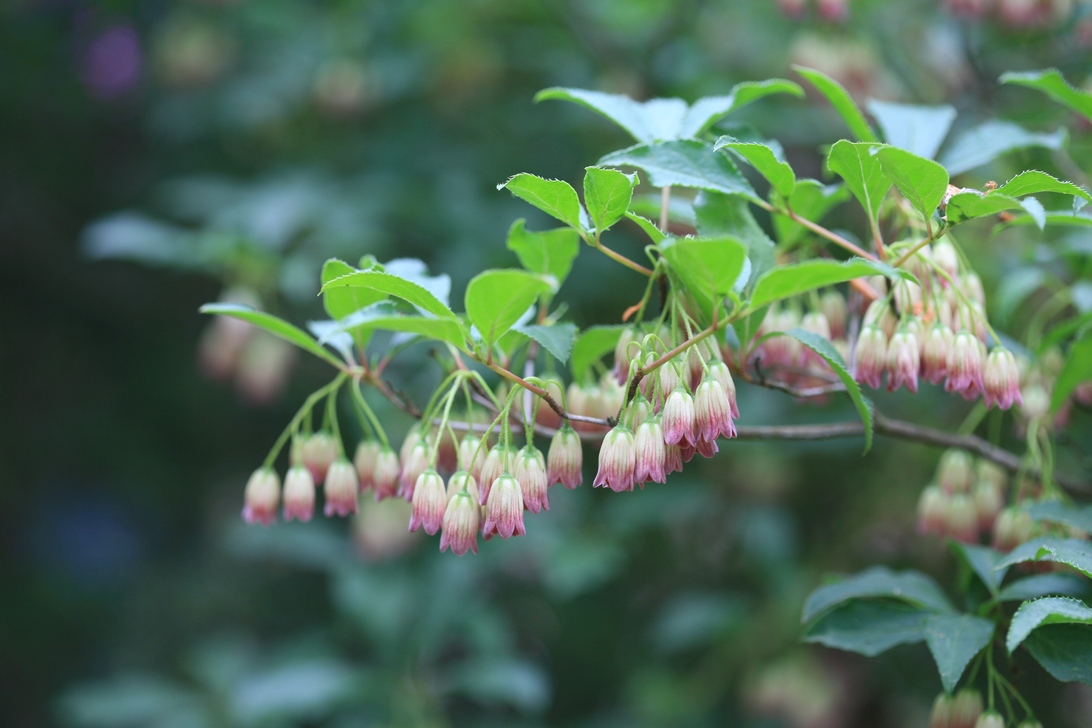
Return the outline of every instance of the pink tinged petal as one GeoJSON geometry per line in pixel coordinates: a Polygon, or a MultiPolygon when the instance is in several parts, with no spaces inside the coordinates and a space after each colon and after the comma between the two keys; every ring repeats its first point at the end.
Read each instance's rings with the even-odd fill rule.
{"type": "Polygon", "coordinates": [[[477,532],[479,520],[479,506],[467,493],[461,492],[454,495],[448,504],[442,520],[442,533],[439,547],[441,552],[450,547],[454,554],[460,556],[470,551],[477,554],[477,532]]]}
{"type": "Polygon", "coordinates": [[[261,468],[253,472],[246,485],[244,496],[245,502],[241,515],[248,524],[260,523],[264,525],[269,525],[276,520],[276,512],[280,497],[280,479],[276,472],[270,468],[261,468]]]}
{"type": "Polygon", "coordinates": [[[399,494],[408,501],[412,501],[413,493],[419,476],[424,472],[435,465],[430,458],[429,448],[423,439],[419,439],[411,449],[402,457],[402,471],[400,477],[400,485],[399,494]]]}
{"type": "Polygon", "coordinates": [[[547,457],[547,484],[560,483],[570,489],[576,488],[582,480],[582,470],[583,462],[582,449],[579,437],[567,422],[555,434],[551,442],[547,457]]]}
{"type": "Polygon", "coordinates": [[[422,527],[428,535],[434,535],[441,527],[447,503],[446,488],[442,478],[435,470],[429,469],[420,475],[415,486],[412,502],[412,512],[409,527],[410,532],[422,527]]]}
{"type": "Polygon", "coordinates": [[[359,483],[355,469],[351,463],[345,458],[339,458],[329,468],[324,486],[325,496],[324,515],[328,517],[335,515],[340,516],[346,516],[357,512],[357,506],[359,491],[359,483]]]}
{"type": "Polygon", "coordinates": [[[724,391],[716,381],[711,378],[706,378],[698,387],[695,397],[695,433],[699,440],[715,441],[719,436],[731,437],[736,433],[732,424],[730,404],[724,391]]]}
{"type": "Polygon", "coordinates": [[[642,483],[650,480],[654,482],[662,483],[666,482],[666,474],[664,470],[666,455],[666,446],[663,438],[663,434],[658,421],[655,419],[644,422],[638,429],[635,436],[635,463],[634,480],[642,483]]]}
{"type": "Polygon", "coordinates": [[[514,474],[520,485],[526,509],[537,515],[542,509],[549,510],[546,473],[544,459],[540,451],[532,446],[528,446],[521,449],[516,458],[514,474]]]}
{"type": "Polygon", "coordinates": [[[391,448],[385,447],[378,454],[373,475],[373,484],[375,491],[375,497],[377,501],[396,495],[399,477],[401,472],[398,456],[391,448]]]}
{"type": "Polygon", "coordinates": [[[888,391],[893,391],[904,384],[909,391],[916,393],[918,388],[918,373],[920,366],[919,348],[916,337],[912,332],[900,330],[892,337],[887,355],[888,391]]]}
{"type": "Polygon", "coordinates": [[[854,378],[860,383],[866,384],[875,389],[879,389],[882,385],[882,378],[886,363],[887,345],[886,333],[877,325],[867,325],[862,329],[857,342],[854,378]]]}
{"type": "Polygon", "coordinates": [[[309,522],[313,516],[315,497],[315,485],[310,472],[307,468],[300,466],[290,468],[285,478],[283,516],[286,521],[290,521],[294,518],[302,522],[309,522]]]}
{"type": "Polygon", "coordinates": [[[693,398],[681,387],[674,390],[668,397],[663,410],[662,427],[666,444],[675,445],[682,443],[692,444],[694,439],[695,417],[695,406],[693,398]]]}
{"type": "Polygon", "coordinates": [[[512,475],[505,473],[495,480],[486,507],[486,518],[483,528],[483,535],[489,536],[495,534],[506,539],[516,535],[525,535],[525,528],[523,518],[524,503],[520,484],[512,475]]]}

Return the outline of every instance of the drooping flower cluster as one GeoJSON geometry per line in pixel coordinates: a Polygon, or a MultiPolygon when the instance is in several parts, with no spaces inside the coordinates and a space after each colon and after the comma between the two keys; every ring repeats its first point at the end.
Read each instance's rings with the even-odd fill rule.
{"type": "Polygon", "coordinates": [[[984,713],[983,695],[973,688],[962,688],[953,695],[942,693],[935,699],[930,717],[930,728],[977,728],[982,716],[990,714],[984,713]]]}

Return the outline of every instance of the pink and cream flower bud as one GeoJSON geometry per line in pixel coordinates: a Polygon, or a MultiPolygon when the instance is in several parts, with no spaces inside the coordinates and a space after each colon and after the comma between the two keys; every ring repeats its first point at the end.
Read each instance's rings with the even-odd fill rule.
{"type": "Polygon", "coordinates": [[[952,330],[943,322],[937,321],[929,329],[925,337],[921,361],[921,375],[932,384],[936,385],[943,381],[947,374],[947,360],[954,338],[952,330]]]}
{"type": "Polygon", "coordinates": [[[582,480],[582,468],[583,464],[582,449],[580,438],[566,421],[552,438],[547,457],[547,484],[560,483],[571,490],[579,486],[582,480]]]}
{"type": "Polygon", "coordinates": [[[635,483],[634,474],[636,453],[634,436],[631,430],[620,423],[607,433],[602,443],[599,455],[599,468],[593,483],[593,487],[609,486],[615,492],[633,489],[635,483]]]}
{"type": "Polygon", "coordinates": [[[628,421],[627,423],[631,429],[635,431],[643,422],[647,420],[652,413],[652,407],[650,403],[643,394],[639,393],[632,401],[627,411],[628,421]]]}
{"type": "MultiPolygon", "coordinates": [[[[952,728],[975,728],[976,724],[982,714],[983,708],[983,702],[981,694],[973,688],[964,688],[955,693],[952,711],[952,728]]],[[[1000,728],[1004,728],[1003,721],[1000,728]]]]}
{"type": "Polygon", "coordinates": [[[887,350],[887,337],[881,328],[876,325],[865,325],[859,334],[855,354],[855,380],[876,389],[881,388],[883,374],[886,366],[887,350]]]}
{"type": "Polygon", "coordinates": [[[523,516],[524,504],[521,486],[517,479],[510,474],[505,472],[495,480],[490,490],[486,506],[486,518],[483,527],[483,535],[487,540],[495,534],[505,539],[518,535],[525,535],[525,529],[523,516]]]}
{"type": "Polygon", "coordinates": [[[943,692],[935,698],[930,717],[930,728],[951,728],[951,719],[954,699],[943,692]]]}
{"type": "Polygon", "coordinates": [[[957,493],[951,496],[947,518],[947,533],[951,538],[965,543],[974,544],[978,543],[978,516],[974,500],[969,494],[957,493]]]}
{"type": "Polygon", "coordinates": [[[990,482],[985,480],[979,480],[974,487],[973,494],[978,520],[979,530],[989,534],[997,517],[1004,506],[1004,497],[1000,489],[990,482]]]}
{"type": "Polygon", "coordinates": [[[477,554],[477,533],[480,515],[480,507],[467,492],[458,492],[449,500],[444,513],[442,523],[442,531],[439,548],[441,552],[450,547],[454,554],[460,556],[470,551],[477,554]]]}
{"type": "Polygon", "coordinates": [[[428,469],[437,467],[430,455],[430,450],[424,438],[420,438],[408,449],[403,447],[399,494],[407,501],[412,501],[414,489],[419,476],[428,469]]]}
{"type": "Polygon", "coordinates": [[[480,478],[487,455],[488,448],[483,445],[481,439],[474,434],[468,433],[459,444],[458,459],[458,468],[472,474],[476,480],[480,478]]]}
{"type": "Polygon", "coordinates": [[[398,456],[389,446],[383,446],[377,456],[373,474],[373,481],[375,493],[375,499],[378,501],[384,498],[392,497],[396,494],[401,470],[398,456]]]}
{"type": "Polygon", "coordinates": [[[917,530],[919,534],[925,535],[930,534],[940,536],[945,534],[947,526],[947,514],[950,504],[950,496],[942,489],[935,485],[929,485],[923,490],[918,502],[917,511],[917,530]]]}
{"type": "Polygon", "coordinates": [[[736,436],[736,431],[732,418],[732,408],[723,387],[711,377],[706,377],[698,387],[695,396],[695,434],[699,440],[712,442],[721,436],[731,438],[736,436]]]}
{"type": "Polygon", "coordinates": [[[739,412],[736,400],[736,390],[733,378],[727,365],[723,361],[717,360],[709,363],[709,375],[720,384],[728,399],[733,419],[739,417],[739,412]]]}
{"type": "Polygon", "coordinates": [[[943,453],[938,463],[936,474],[936,480],[947,493],[969,493],[976,478],[973,458],[967,451],[956,448],[950,448],[943,453]]]}
{"type": "Polygon", "coordinates": [[[847,311],[847,305],[845,297],[838,291],[834,289],[830,289],[823,294],[820,299],[820,310],[827,320],[829,329],[829,338],[844,338],[846,333],[847,311]]]}
{"type": "Polygon", "coordinates": [[[1003,717],[1000,713],[991,710],[981,714],[974,723],[972,728],[1005,728],[1005,722],[1003,717]]]}
{"type": "Polygon", "coordinates": [[[632,360],[631,351],[635,353],[639,350],[638,346],[630,346],[638,341],[640,333],[635,327],[626,327],[622,331],[615,348],[614,355],[614,364],[612,372],[614,378],[618,384],[625,384],[628,378],[630,365],[632,360]]]}
{"type": "Polygon", "coordinates": [[[532,445],[527,445],[518,452],[516,459],[513,473],[520,485],[523,497],[524,505],[531,513],[536,514],[543,510],[549,510],[547,478],[545,460],[541,452],[532,445]]]}
{"type": "Polygon", "coordinates": [[[912,393],[916,393],[918,389],[918,374],[920,366],[919,349],[917,338],[912,331],[906,328],[901,328],[891,339],[887,354],[887,369],[888,377],[887,390],[892,391],[903,385],[912,393]]]}
{"type": "Polygon", "coordinates": [[[302,522],[309,522],[313,515],[315,499],[315,485],[310,472],[306,467],[297,465],[290,468],[285,476],[283,515],[286,522],[295,518],[302,522]]]}
{"type": "Polygon", "coordinates": [[[992,547],[997,551],[1008,552],[1030,539],[1033,531],[1034,523],[1029,513],[1022,508],[1010,506],[1002,509],[994,522],[991,543],[992,547]]]}
{"type": "Polygon", "coordinates": [[[456,495],[465,490],[471,496],[475,503],[479,503],[479,491],[477,482],[471,473],[464,470],[460,470],[451,475],[448,481],[446,493],[447,502],[449,501],[456,495]]]}
{"type": "Polygon", "coordinates": [[[480,496],[479,501],[482,505],[486,504],[492,484],[507,468],[509,458],[514,457],[510,449],[501,443],[491,448],[482,465],[481,476],[478,480],[480,496]]]}
{"type": "Polygon", "coordinates": [[[272,468],[263,467],[253,472],[247,482],[244,495],[244,507],[241,514],[248,524],[260,523],[264,525],[270,525],[276,518],[276,511],[280,498],[280,478],[272,468]]]}
{"type": "Polygon", "coordinates": [[[316,484],[321,484],[326,477],[328,469],[338,456],[339,452],[338,443],[332,435],[326,432],[318,432],[302,439],[299,444],[298,452],[300,463],[309,469],[316,484]]]}
{"type": "Polygon", "coordinates": [[[639,426],[635,435],[635,463],[634,478],[636,482],[643,483],[647,481],[662,483],[666,481],[665,465],[666,453],[666,447],[662,430],[660,424],[659,417],[652,417],[639,426]]]}
{"type": "Polygon", "coordinates": [[[681,472],[683,469],[683,463],[682,446],[678,445],[665,444],[664,468],[665,476],[673,472],[681,472]]]}
{"type": "Polygon", "coordinates": [[[344,516],[356,513],[358,505],[359,483],[355,469],[347,459],[343,457],[334,461],[329,468],[324,488],[325,498],[324,515],[328,517],[333,515],[344,516]]]}
{"type": "Polygon", "coordinates": [[[962,329],[954,338],[947,361],[947,380],[945,386],[946,391],[962,393],[970,391],[982,391],[982,374],[981,347],[980,343],[973,333],[966,329],[962,329]]]}
{"type": "Polygon", "coordinates": [[[898,321],[888,302],[883,299],[879,299],[870,304],[862,318],[863,325],[868,326],[870,325],[879,327],[884,335],[885,342],[894,334],[898,321]]]}
{"type": "Polygon", "coordinates": [[[665,363],[658,371],[660,390],[660,398],[654,403],[656,412],[662,411],[662,406],[666,399],[679,385],[681,381],[678,368],[678,357],[665,363]]]}
{"type": "MultiPolygon", "coordinates": [[[[959,268],[958,255],[952,243],[946,240],[942,239],[933,244],[932,258],[934,262],[954,280],[957,280],[959,268]]],[[[941,277],[941,285],[946,288],[950,285],[949,281],[941,277]]]]}
{"type": "Polygon", "coordinates": [[[665,441],[669,445],[677,445],[681,443],[693,444],[695,437],[695,409],[694,400],[688,392],[681,387],[677,387],[668,397],[663,410],[662,425],[665,441]]]}
{"type": "Polygon", "coordinates": [[[374,474],[380,450],[380,442],[373,440],[364,440],[359,443],[354,454],[353,463],[357,473],[362,492],[374,489],[374,474]]]}
{"type": "Polygon", "coordinates": [[[1019,372],[1015,358],[1006,348],[996,347],[987,358],[983,375],[984,402],[987,408],[995,406],[1004,410],[1008,409],[1014,404],[1023,405],[1019,384],[1019,372]]]}
{"type": "Polygon", "coordinates": [[[447,503],[447,497],[445,485],[442,478],[436,470],[430,468],[421,473],[415,485],[412,501],[412,512],[409,524],[409,531],[413,532],[422,527],[428,535],[434,535],[441,527],[447,503]]]}

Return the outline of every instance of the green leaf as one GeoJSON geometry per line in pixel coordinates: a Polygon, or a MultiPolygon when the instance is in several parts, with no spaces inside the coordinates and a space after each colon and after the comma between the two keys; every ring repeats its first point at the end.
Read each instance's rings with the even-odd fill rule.
{"type": "Polygon", "coordinates": [[[794,65],[793,69],[809,81],[829,101],[858,141],[865,142],[879,142],[878,138],[849,94],[844,87],[832,78],[821,72],[816,70],[794,65]]]}
{"type": "Polygon", "coordinates": [[[1064,623],[1092,625],[1092,610],[1079,600],[1066,597],[1046,597],[1022,603],[1012,618],[1006,640],[1006,648],[1010,654],[1036,629],[1042,626],[1064,623]]]}
{"type": "Polygon", "coordinates": [[[815,259],[793,264],[776,266],[757,280],[749,305],[750,309],[756,309],[778,300],[795,296],[808,291],[862,277],[880,274],[887,276],[895,274],[894,268],[881,263],[861,258],[852,258],[844,262],[826,259],[815,259]]]}
{"type": "Polygon", "coordinates": [[[235,684],[230,709],[238,724],[251,725],[272,719],[294,723],[310,722],[331,712],[334,706],[344,702],[360,690],[362,676],[351,664],[337,659],[317,657],[295,661],[284,666],[265,668],[262,672],[245,676],[235,684]]]}
{"type": "Polygon", "coordinates": [[[570,356],[578,329],[575,324],[568,321],[551,325],[528,325],[518,326],[513,329],[537,342],[542,346],[561,363],[565,363],[570,356]]]}
{"type": "Polygon", "coordinates": [[[1073,567],[1087,576],[1092,577],[1092,544],[1086,541],[1077,539],[1061,539],[1053,537],[1041,537],[1027,542],[1017,547],[1004,559],[999,563],[999,567],[1010,566],[1014,564],[1031,561],[1047,561],[1066,564],[1073,567]]]}
{"type": "Polygon", "coordinates": [[[1029,296],[1041,287],[1048,279],[1046,272],[1040,268],[1028,266],[1014,269],[1003,277],[994,296],[991,296],[991,303],[997,317],[1001,321],[1009,321],[1012,314],[1018,310],[1021,303],[1029,296]]]}
{"type": "Polygon", "coordinates": [[[1057,69],[1050,69],[1041,71],[1004,73],[999,79],[1000,83],[1025,86],[1042,92],[1061,104],[1092,121],[1092,94],[1078,90],[1069,85],[1057,69]]]}
{"type": "Polygon", "coordinates": [[[341,319],[320,338],[321,343],[331,340],[338,332],[358,333],[379,330],[415,334],[450,343],[465,351],[467,347],[468,333],[460,320],[452,318],[438,318],[404,314],[389,302],[381,302],[355,312],[341,319]]]}
{"type": "Polygon", "coordinates": [[[358,271],[337,277],[323,284],[320,293],[324,294],[328,291],[337,288],[345,287],[366,289],[391,295],[406,301],[423,311],[438,317],[455,319],[455,314],[435,295],[424,287],[406,278],[390,273],[372,270],[358,271]]]}
{"type": "Polygon", "coordinates": [[[751,264],[750,281],[752,282],[775,265],[775,245],[755,220],[747,201],[740,197],[702,191],[698,194],[694,202],[694,207],[697,229],[700,236],[709,238],[728,237],[736,239],[745,246],[747,257],[751,264]]]}
{"type": "Polygon", "coordinates": [[[577,338],[573,346],[571,367],[575,379],[579,380],[592,365],[608,353],[613,352],[625,326],[620,324],[609,326],[596,326],[585,329],[577,338]]]}
{"type": "Polygon", "coordinates": [[[947,190],[949,179],[947,171],[938,163],[896,147],[881,147],[876,150],[883,172],[895,185],[907,200],[927,219],[932,217],[933,213],[940,204],[947,190]]]}
{"type": "Polygon", "coordinates": [[[326,361],[338,369],[345,364],[330,352],[320,346],[314,338],[301,329],[271,314],[259,311],[245,305],[225,303],[211,303],[200,306],[200,313],[230,316],[245,321],[261,328],[326,361]]]}
{"type": "Polygon", "coordinates": [[[772,79],[761,82],[746,82],[736,85],[728,95],[699,99],[690,107],[681,98],[655,99],[639,102],[627,96],[610,94],[587,90],[555,87],[540,91],[535,97],[535,102],[552,99],[574,102],[603,115],[631,134],[637,142],[648,143],[697,137],[723,116],[767,95],[785,93],[803,97],[803,91],[796,83],[782,79],[772,79]]]}
{"type": "Polygon", "coordinates": [[[526,231],[524,219],[517,219],[508,230],[507,248],[515,252],[522,266],[530,272],[552,276],[557,279],[559,288],[571,271],[573,261],[579,252],[579,234],[571,228],[567,227],[538,232],[526,231]]]}
{"type": "Polygon", "coordinates": [[[603,169],[596,167],[587,167],[584,181],[585,203],[589,217],[597,232],[600,233],[608,229],[624,216],[629,206],[634,187],[638,182],[637,174],[627,175],[612,169],[603,169]]]}
{"type": "Polygon", "coordinates": [[[949,601],[935,581],[923,573],[915,571],[894,572],[885,567],[880,566],[868,569],[850,577],[816,588],[807,598],[803,608],[802,621],[806,623],[830,609],[849,600],[864,598],[888,598],[902,600],[909,604],[935,612],[950,613],[954,611],[949,601]]]}
{"type": "Polygon", "coordinates": [[[1008,569],[998,569],[997,566],[1004,555],[987,547],[966,544],[951,539],[948,546],[968,565],[988,589],[991,595],[996,596],[1008,569]]]}
{"type": "Polygon", "coordinates": [[[733,237],[717,238],[668,238],[660,244],[660,251],[687,288],[699,298],[699,303],[710,311],[734,288],[743,271],[747,256],[747,247],[733,237]]]}
{"type": "Polygon", "coordinates": [[[829,169],[844,179],[848,188],[869,215],[870,219],[875,220],[882,202],[892,183],[891,179],[886,175],[878,157],[872,153],[879,145],[871,143],[856,143],[840,140],[831,147],[826,161],[829,169]]]}
{"type": "Polygon", "coordinates": [[[1029,652],[1055,679],[1065,682],[1079,681],[1088,684],[1092,684],[1092,629],[1086,625],[1068,624],[1058,624],[1037,629],[1024,643],[1029,652]]]}
{"type": "Polygon", "coordinates": [[[641,228],[654,244],[657,244],[667,237],[653,222],[642,216],[628,211],[625,216],[636,224],[641,228]]]}
{"type": "Polygon", "coordinates": [[[546,179],[527,173],[519,173],[498,186],[498,190],[506,188],[516,196],[577,230],[585,230],[589,226],[584,223],[585,215],[576,192],[567,181],[546,179]]]}
{"type": "Polygon", "coordinates": [[[1052,400],[1052,412],[1057,412],[1076,387],[1083,382],[1092,380],[1092,332],[1085,330],[1081,336],[1071,345],[1064,364],[1055,384],[1052,400]]]}
{"type": "Polygon", "coordinates": [[[871,100],[867,107],[882,131],[884,140],[887,144],[928,160],[934,159],[956,116],[956,110],[950,105],[932,106],[912,105],[871,100]]]}
{"type": "Polygon", "coordinates": [[[868,452],[871,447],[873,434],[873,419],[871,403],[861,392],[858,384],[848,369],[841,356],[828,340],[814,333],[799,328],[795,328],[785,333],[811,349],[824,359],[841,381],[856,408],[864,426],[865,444],[864,453],[868,452]]]}
{"type": "Polygon", "coordinates": [[[1092,203],[1092,195],[1087,191],[1070,182],[1059,180],[1044,172],[1033,170],[1029,170],[1018,174],[1009,181],[987,194],[988,196],[997,195],[1006,195],[1012,197],[1020,197],[1025,195],[1049,192],[1076,196],[1092,203]]]}
{"type": "Polygon", "coordinates": [[[1070,211],[1046,211],[1042,220],[1033,219],[1029,214],[1016,216],[1000,225],[999,229],[1018,226],[1035,225],[1041,228],[1047,225],[1067,227],[1092,227],[1092,216],[1085,215],[1070,211]]]}
{"type": "Polygon", "coordinates": [[[954,691],[967,665],[991,640],[995,626],[994,621],[973,615],[962,614],[958,615],[931,615],[926,618],[924,630],[925,640],[936,663],[944,689],[950,694],[954,691]]]}
{"type": "Polygon", "coordinates": [[[1092,506],[1083,506],[1067,504],[1059,501],[1040,501],[1025,505],[1024,509],[1037,521],[1045,521],[1070,526],[1086,532],[1092,532],[1092,506]]]}
{"type": "Polygon", "coordinates": [[[661,142],[647,145],[639,145],[608,154],[598,161],[600,165],[629,166],[641,169],[647,174],[651,184],[657,187],[674,186],[701,189],[733,195],[741,195],[755,201],[759,200],[754,190],[732,162],[724,155],[713,151],[711,146],[696,140],[661,142]]]}
{"type": "Polygon", "coordinates": [[[465,306],[468,317],[489,348],[520,319],[542,294],[551,292],[553,288],[551,281],[544,277],[520,270],[487,270],[471,279],[465,292],[465,306]]]}
{"type": "Polygon", "coordinates": [[[925,623],[932,613],[904,605],[879,602],[853,601],[826,614],[807,628],[802,639],[806,642],[816,643],[873,657],[880,654],[897,645],[920,642],[925,639],[925,623]]]}
{"type": "Polygon", "coordinates": [[[1092,588],[1087,580],[1075,574],[1067,573],[1045,573],[1028,576],[1012,582],[1004,587],[997,596],[997,601],[1022,601],[1048,596],[1065,596],[1084,597],[1092,592],[1092,588]]]}
{"type": "MultiPolygon", "coordinates": [[[[329,316],[334,319],[340,319],[354,312],[371,305],[385,298],[386,294],[378,291],[361,288],[350,288],[340,287],[331,289],[323,293],[323,305],[329,316]]],[[[329,259],[324,263],[321,273],[321,284],[324,285],[335,278],[355,272],[354,268],[348,264],[338,259],[329,259]]]]}
{"type": "MultiPolygon", "coordinates": [[[[849,189],[843,184],[825,185],[815,179],[803,179],[796,182],[792,195],[787,200],[788,207],[804,219],[819,222],[833,207],[849,198],[849,189]]],[[[778,240],[784,246],[790,246],[810,233],[805,227],[784,215],[772,215],[772,221],[778,240]]],[[[771,194],[771,201],[778,207],[785,207],[786,200],[778,194],[771,194]]]]}
{"type": "Polygon", "coordinates": [[[750,164],[782,195],[787,197],[791,195],[795,186],[795,175],[790,165],[785,162],[781,154],[777,153],[770,145],[765,144],[735,141],[732,137],[722,136],[714,145],[714,152],[725,148],[730,149],[746,160],[750,164]]]}
{"type": "Polygon", "coordinates": [[[1021,202],[1014,198],[1008,196],[995,194],[983,194],[973,191],[955,194],[949,199],[945,212],[945,217],[949,225],[953,225],[973,219],[994,215],[1007,210],[1014,210],[1023,209],[1021,202]]]}
{"type": "Polygon", "coordinates": [[[939,161],[953,176],[987,164],[1000,156],[1013,151],[1033,147],[1041,147],[1052,150],[1063,149],[1067,141],[1067,134],[1064,126],[1052,133],[1033,132],[1011,122],[996,120],[990,120],[969,129],[958,135],[940,156],[939,161]]]}

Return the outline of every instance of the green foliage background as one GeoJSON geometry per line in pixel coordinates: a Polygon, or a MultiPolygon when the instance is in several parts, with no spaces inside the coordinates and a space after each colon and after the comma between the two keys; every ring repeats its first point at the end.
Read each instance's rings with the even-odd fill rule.
{"type": "MultiPolygon", "coordinates": [[[[774,3],[500,0],[395,2],[282,0],[79,3],[22,0],[0,10],[0,423],[0,723],[13,726],[390,725],[921,725],[939,685],[925,649],[903,646],[878,662],[799,643],[801,605],[825,571],[915,565],[951,584],[956,566],[940,544],[913,535],[913,508],[938,454],[926,447],[883,440],[862,460],[860,443],[729,443],[719,457],[661,486],[635,493],[555,492],[550,513],[529,519],[527,538],[486,544],[477,558],[437,554],[435,539],[402,537],[405,513],[394,506],[373,512],[366,557],[353,547],[346,522],[244,529],[238,517],[244,481],[304,395],[322,381],[322,364],[301,359],[285,393],[267,406],[256,406],[199,374],[195,354],[206,320],[195,311],[228,284],[245,282],[261,293],[268,308],[299,322],[322,315],[315,289],[322,260],[419,257],[454,279],[454,299],[482,267],[515,265],[503,241],[514,218],[540,230],[549,222],[495,185],[520,170],[579,183],[586,165],[629,142],[619,131],[575,106],[530,101],[538,89],[561,86],[693,99],[745,81],[790,76],[789,63],[846,68],[857,92],[886,99],[957,106],[957,129],[1000,116],[1048,133],[1068,126],[1072,159],[1092,170],[1088,128],[1029,90],[996,85],[1000,73],[1057,66],[1073,81],[1084,81],[1089,50],[1080,40],[1086,4],[1042,28],[1012,28],[996,20],[954,21],[934,2],[854,2],[845,25],[785,18],[774,3]],[[138,38],[134,80],[119,91],[93,74],[96,41],[118,27],[138,38]],[[778,685],[797,722],[765,716],[756,703],[778,685]],[[810,710],[836,721],[807,723],[810,710]]],[[[991,295],[1015,327],[1022,322],[1011,279],[1037,260],[1037,245],[1061,245],[1088,281],[1087,233],[1036,233],[1027,228],[970,243],[991,295]]],[[[795,168],[820,177],[818,148],[845,134],[825,103],[776,97],[748,107],[739,119],[782,141],[795,168]]],[[[601,256],[584,255],[561,293],[582,325],[613,322],[640,294],[636,278],[601,256]]],[[[758,424],[854,417],[849,401],[802,407],[778,394],[741,387],[743,422],[758,424]]],[[[1029,664],[1024,684],[1054,726],[1089,722],[1089,693],[1054,683],[1029,664]]],[[[876,395],[883,409],[954,429],[967,411],[964,404],[931,390],[918,397],[876,395]]],[[[1041,149],[965,175],[970,187],[1030,166],[1075,175],[1041,149]]],[[[436,380],[427,349],[404,358],[395,383],[418,397],[436,380]]],[[[1076,412],[1071,438],[1089,443],[1088,413],[1076,412]]],[[[863,222],[845,205],[838,223],[851,229],[863,222]]],[[[409,420],[386,411],[396,432],[409,420]]]]}

